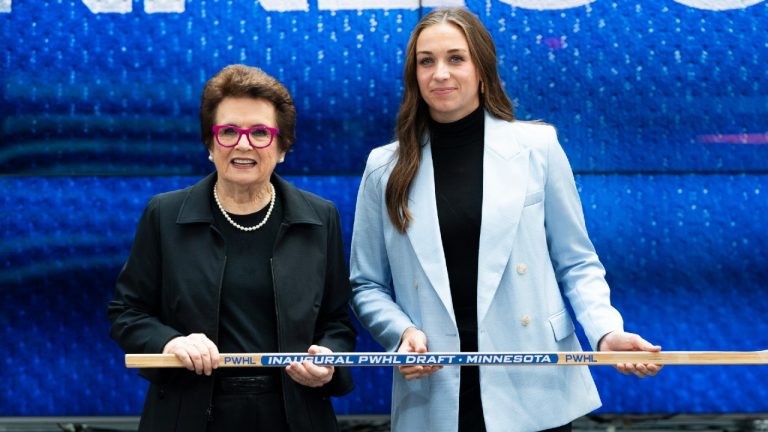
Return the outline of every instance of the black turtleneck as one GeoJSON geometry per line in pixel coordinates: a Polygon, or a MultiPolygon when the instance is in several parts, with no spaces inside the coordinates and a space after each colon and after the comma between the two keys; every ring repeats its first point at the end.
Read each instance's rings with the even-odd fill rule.
{"type": "Polygon", "coordinates": [[[442,242],[447,265],[454,310],[460,333],[462,351],[477,351],[477,275],[482,203],[484,110],[480,107],[466,117],[451,123],[430,122],[432,153],[437,209],[442,242]]]}
{"type": "MultiPolygon", "coordinates": [[[[477,290],[479,246],[482,211],[483,183],[484,122],[484,111],[481,106],[466,117],[451,123],[429,122],[437,208],[442,243],[446,261],[454,311],[459,332],[461,352],[474,352],[478,351],[477,332],[477,290]]],[[[480,397],[479,371],[477,367],[461,367],[461,376],[459,414],[459,432],[485,430],[480,397]]]]}

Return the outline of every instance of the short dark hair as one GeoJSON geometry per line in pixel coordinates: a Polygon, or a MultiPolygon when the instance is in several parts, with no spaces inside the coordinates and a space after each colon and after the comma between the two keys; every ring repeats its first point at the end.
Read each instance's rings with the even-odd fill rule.
{"type": "Polygon", "coordinates": [[[257,67],[236,64],[225,67],[210,79],[206,83],[202,94],[200,112],[200,122],[202,142],[210,152],[213,145],[213,135],[212,128],[214,124],[218,106],[225,97],[244,97],[267,100],[273,104],[276,110],[277,126],[280,132],[276,139],[281,152],[289,152],[295,141],[296,110],[291,94],[283,84],[257,67]]]}

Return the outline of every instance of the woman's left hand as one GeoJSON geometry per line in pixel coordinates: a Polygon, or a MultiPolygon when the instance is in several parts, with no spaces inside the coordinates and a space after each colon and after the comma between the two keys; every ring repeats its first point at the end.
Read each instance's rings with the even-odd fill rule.
{"type": "MultiPolygon", "coordinates": [[[[598,347],[599,351],[642,351],[657,352],[661,351],[661,347],[653,345],[636,334],[616,331],[606,334],[600,341],[598,347]]],[[[648,376],[654,376],[662,369],[663,365],[647,364],[620,363],[616,365],[616,368],[625,375],[633,374],[641,378],[648,376]]]]}
{"type": "MultiPolygon", "coordinates": [[[[293,380],[302,385],[310,387],[319,387],[329,382],[332,378],[334,371],[334,366],[318,366],[307,360],[303,362],[294,362],[286,367],[286,372],[293,380]]],[[[316,345],[311,345],[308,350],[308,354],[312,355],[317,354],[332,354],[331,350],[325,347],[316,345]]]]}

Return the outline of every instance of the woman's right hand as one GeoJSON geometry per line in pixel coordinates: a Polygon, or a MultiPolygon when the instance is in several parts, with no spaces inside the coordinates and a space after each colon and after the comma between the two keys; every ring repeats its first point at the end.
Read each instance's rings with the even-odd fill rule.
{"type": "Polygon", "coordinates": [[[218,349],[215,344],[202,333],[194,333],[187,336],[181,336],[170,340],[165,346],[163,350],[163,354],[174,354],[184,365],[189,370],[193,371],[199,375],[203,373],[207,376],[211,375],[213,369],[218,368],[219,354],[218,349]]]}
{"type": "MultiPolygon", "coordinates": [[[[427,344],[427,338],[425,333],[414,327],[408,327],[403,333],[401,339],[401,343],[397,351],[399,353],[425,353],[428,351],[427,344]]],[[[420,379],[430,375],[443,367],[441,366],[419,366],[400,366],[399,370],[406,380],[420,379]]]]}

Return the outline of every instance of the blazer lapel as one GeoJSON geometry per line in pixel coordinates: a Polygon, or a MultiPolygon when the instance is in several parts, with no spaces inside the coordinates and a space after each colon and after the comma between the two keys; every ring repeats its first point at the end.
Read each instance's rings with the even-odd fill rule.
{"type": "Polygon", "coordinates": [[[423,148],[420,166],[409,193],[409,209],[414,217],[406,231],[422,269],[454,322],[455,324],[455,315],[453,309],[446,263],[442,244],[436,205],[434,174],[431,153],[431,146],[428,142],[423,148]]]}
{"type": "Polygon", "coordinates": [[[514,124],[494,118],[486,113],[485,122],[485,145],[483,173],[483,197],[479,255],[478,260],[478,324],[482,323],[486,315],[506,267],[512,250],[524,203],[527,185],[529,168],[529,150],[519,144],[516,137],[514,124]]]}

